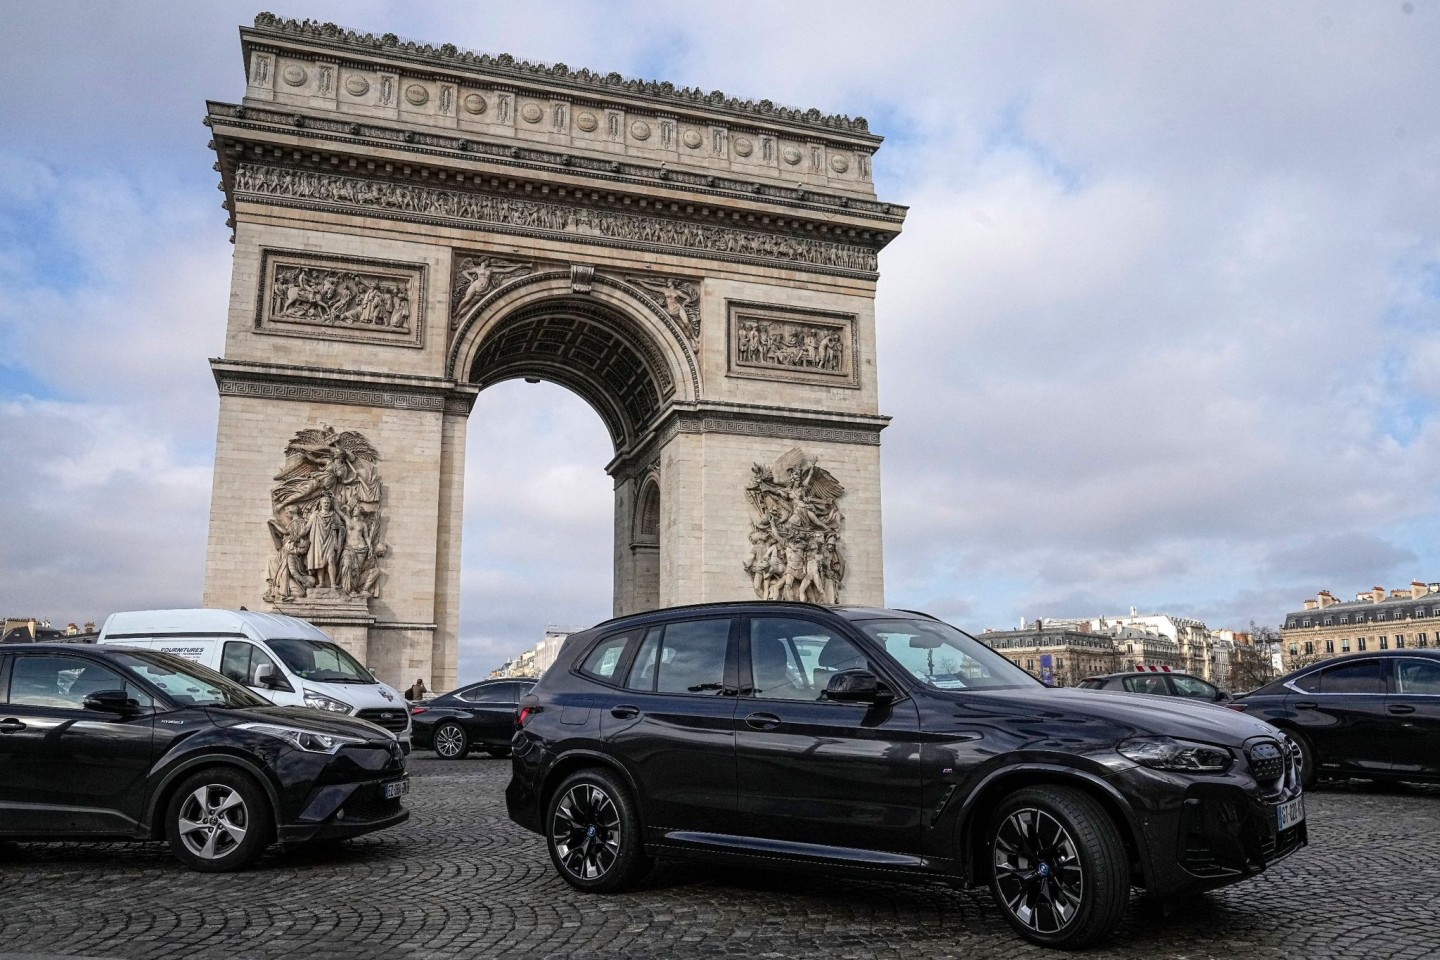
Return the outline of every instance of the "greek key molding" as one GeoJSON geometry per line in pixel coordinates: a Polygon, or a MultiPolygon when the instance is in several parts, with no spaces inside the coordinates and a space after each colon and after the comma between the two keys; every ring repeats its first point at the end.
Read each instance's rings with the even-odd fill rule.
{"type": "Polygon", "coordinates": [[[282,383],[244,379],[233,379],[227,376],[219,380],[218,389],[221,396],[233,396],[314,402],[432,412],[446,412],[446,398],[441,395],[387,391],[341,386],[326,386],[302,383],[282,383]]]}
{"type": "Polygon", "coordinates": [[[459,222],[469,226],[479,222],[494,230],[544,238],[556,238],[640,250],[650,250],[744,262],[782,262],[872,277],[878,270],[877,256],[873,248],[640,214],[498,196],[462,190],[416,185],[242,162],[235,170],[232,186],[235,198],[267,203],[290,201],[317,208],[362,210],[369,214],[419,222],[459,222]]]}

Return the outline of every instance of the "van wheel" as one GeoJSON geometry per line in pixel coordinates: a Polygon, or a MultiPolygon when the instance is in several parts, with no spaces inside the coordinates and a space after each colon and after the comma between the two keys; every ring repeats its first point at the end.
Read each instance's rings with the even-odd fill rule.
{"type": "Polygon", "coordinates": [[[450,760],[457,760],[465,758],[468,754],[470,746],[468,736],[463,728],[459,724],[452,722],[447,722],[440,725],[435,731],[433,737],[433,749],[440,758],[450,760]]]}
{"type": "Polygon", "coordinates": [[[1124,842],[1110,814],[1088,795],[1071,787],[1022,788],[1004,799],[993,814],[988,835],[992,894],[1011,926],[1024,938],[1041,946],[1075,948],[1086,946],[1108,935],[1120,923],[1129,900],[1130,872],[1124,842]]]}
{"type": "Polygon", "coordinates": [[[263,790],[251,776],[237,769],[217,767],[198,772],[184,780],[170,800],[165,821],[167,838],[173,853],[191,869],[204,872],[222,872],[240,869],[254,861],[269,843],[274,831],[273,815],[263,790]]]}
{"type": "Polygon", "coordinates": [[[648,869],[650,863],[644,854],[640,820],[637,809],[628,792],[615,776],[603,769],[591,768],[573,774],[561,783],[549,800],[546,820],[548,849],[553,863],[564,880],[572,886],[586,892],[609,893],[621,890],[630,885],[648,869]]]}

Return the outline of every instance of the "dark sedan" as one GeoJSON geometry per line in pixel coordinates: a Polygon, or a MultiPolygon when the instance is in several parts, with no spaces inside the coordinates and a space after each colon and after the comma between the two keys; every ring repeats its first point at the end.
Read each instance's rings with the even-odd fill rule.
{"type": "Polygon", "coordinates": [[[396,825],[409,817],[399,800],[409,789],[401,747],[392,733],[369,722],[306,708],[278,707],[215,671],[168,653],[112,646],[34,644],[0,651],[0,838],[31,840],[168,840],[173,853],[188,866],[208,873],[235,869],[250,863],[274,840],[340,839],[396,825]]]}
{"type": "Polygon", "coordinates": [[[1264,720],[1288,733],[1303,752],[1303,772],[1308,784],[1318,776],[1350,776],[1375,779],[1440,781],[1440,650],[1393,650],[1335,658],[1296,671],[1226,705],[1264,720]]]}
{"type": "Polygon", "coordinates": [[[504,757],[510,755],[510,742],[515,730],[515,718],[519,699],[535,685],[536,679],[494,679],[474,684],[412,706],[412,740],[415,747],[433,749],[441,759],[463,759],[473,747],[482,748],[493,757],[504,757]]]}
{"type": "Polygon", "coordinates": [[[1206,702],[1223,702],[1231,699],[1230,694],[1203,680],[1183,673],[1167,671],[1137,671],[1133,671],[1087,677],[1078,684],[1076,688],[1181,697],[1206,702]]]}

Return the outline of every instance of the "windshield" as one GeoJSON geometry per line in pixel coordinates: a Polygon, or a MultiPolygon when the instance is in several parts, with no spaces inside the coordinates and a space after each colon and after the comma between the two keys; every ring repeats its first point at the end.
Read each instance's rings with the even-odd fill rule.
{"type": "Polygon", "coordinates": [[[315,682],[372,684],[378,681],[346,651],[334,642],[303,639],[269,639],[267,644],[284,662],[290,671],[301,678],[315,682]]]}
{"type": "Polygon", "coordinates": [[[1039,681],[978,641],[952,626],[938,621],[897,619],[859,621],[856,626],[883,645],[887,653],[915,678],[937,689],[949,691],[1043,686],[1039,681]]]}
{"type": "Polygon", "coordinates": [[[171,700],[182,706],[256,707],[269,705],[269,701],[207,667],[175,655],[154,651],[126,651],[116,653],[113,661],[160,690],[171,700]]]}

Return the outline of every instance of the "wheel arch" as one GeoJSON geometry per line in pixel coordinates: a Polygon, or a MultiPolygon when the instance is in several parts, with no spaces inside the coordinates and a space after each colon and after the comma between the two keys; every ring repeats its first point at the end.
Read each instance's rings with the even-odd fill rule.
{"type": "Polygon", "coordinates": [[[249,775],[261,785],[270,808],[273,829],[279,830],[281,805],[278,790],[263,768],[252,760],[233,754],[211,753],[189,758],[167,771],[152,793],[143,822],[148,825],[150,839],[160,840],[165,838],[165,815],[171,800],[180,783],[189,776],[204,769],[215,768],[237,769],[249,775]]]}
{"type": "Polygon", "coordinates": [[[1149,851],[1142,825],[1131,806],[1115,788],[1097,775],[1071,767],[1031,763],[999,769],[991,773],[970,794],[958,814],[956,834],[967,881],[982,882],[988,877],[989,866],[985,857],[986,846],[981,837],[994,810],[1006,796],[1022,788],[1052,786],[1076,789],[1096,800],[1114,820],[1126,848],[1137,885],[1145,886],[1150,874],[1149,851]]]}
{"type": "Polygon", "coordinates": [[[599,768],[619,776],[634,803],[642,825],[642,837],[646,821],[643,799],[631,774],[615,759],[604,754],[588,750],[577,750],[561,756],[546,772],[542,780],[538,796],[539,817],[542,824],[552,796],[561,783],[571,774],[587,768],[599,768]]]}

